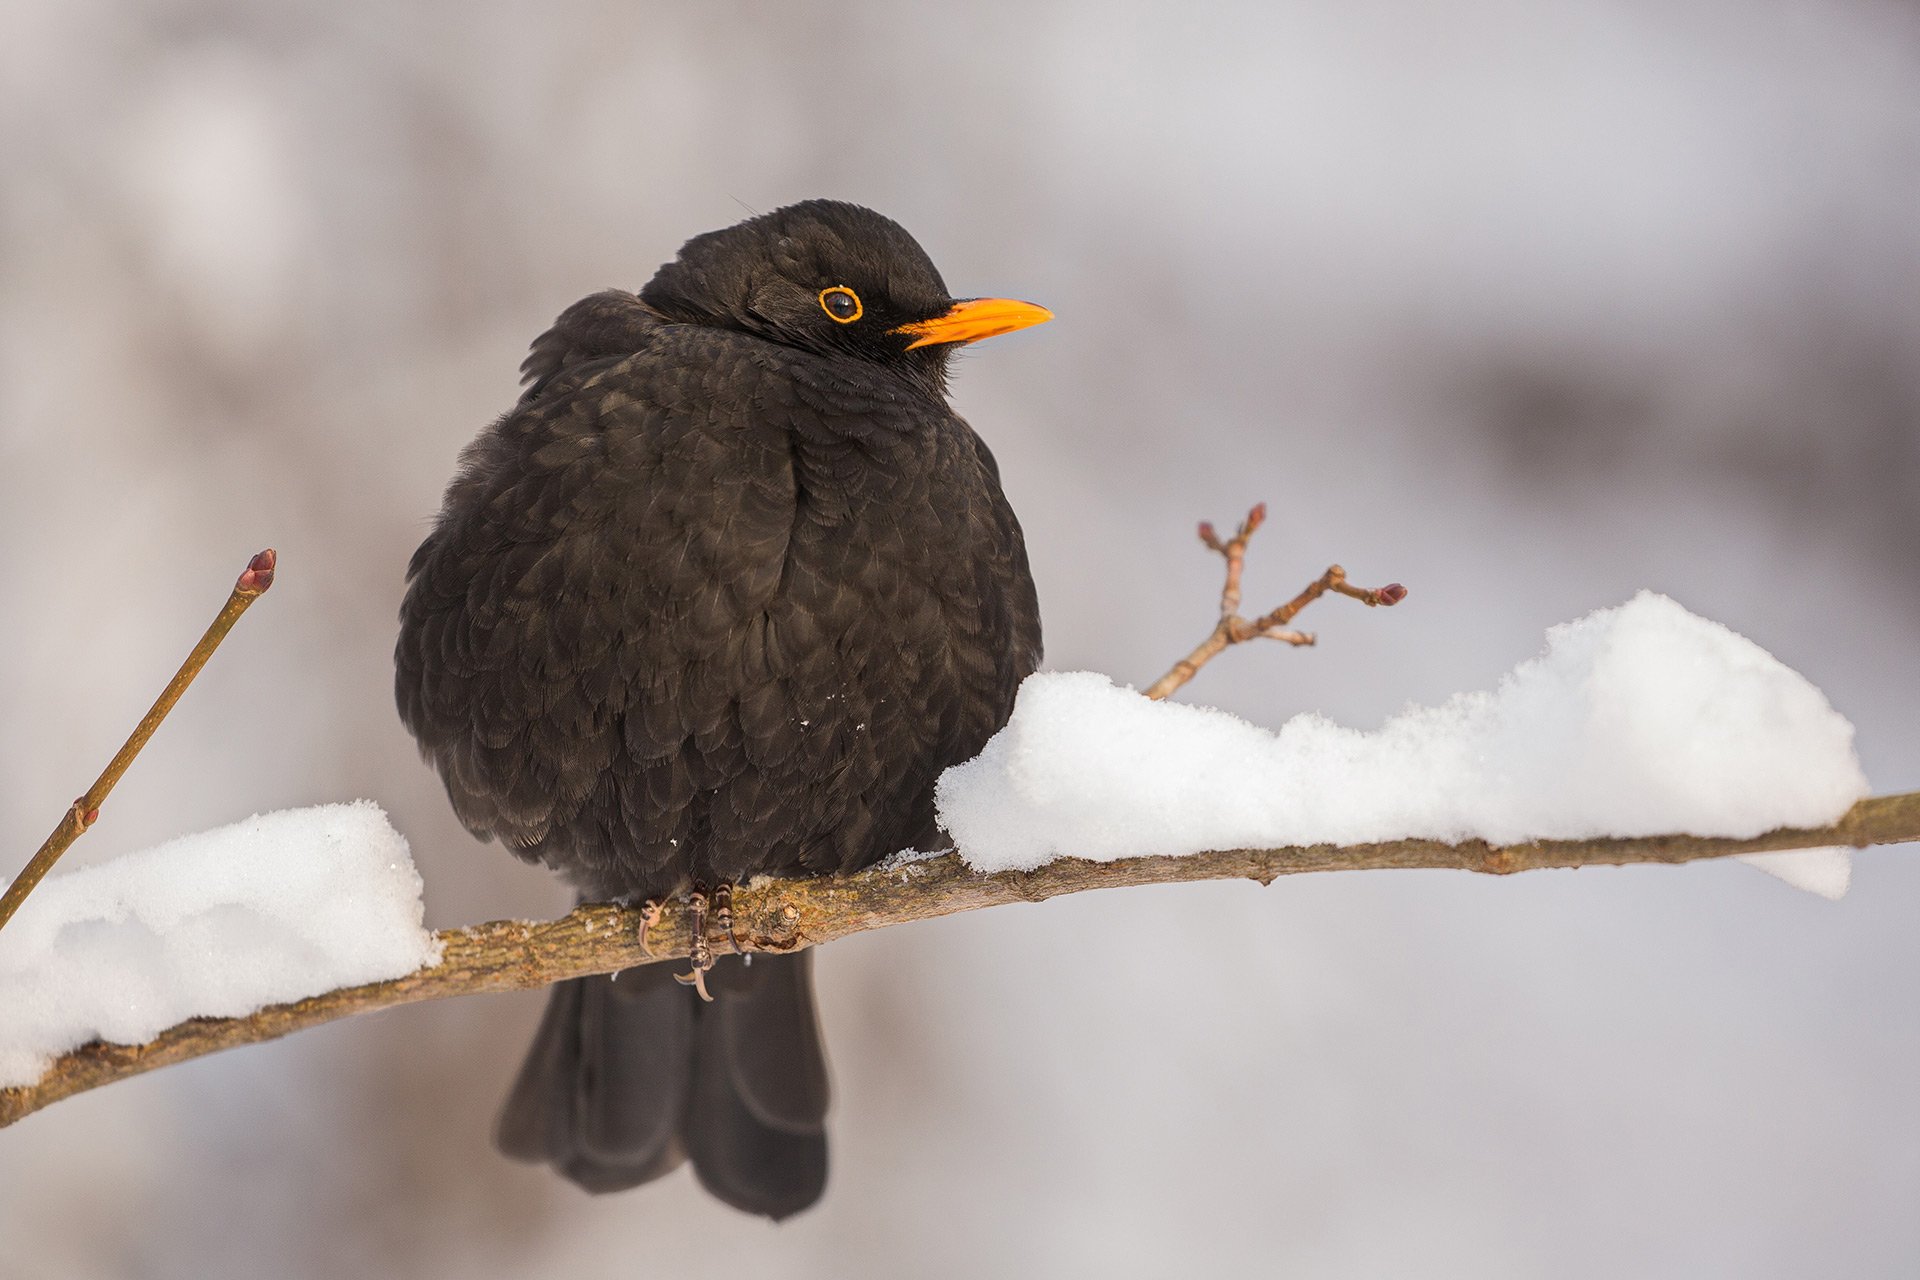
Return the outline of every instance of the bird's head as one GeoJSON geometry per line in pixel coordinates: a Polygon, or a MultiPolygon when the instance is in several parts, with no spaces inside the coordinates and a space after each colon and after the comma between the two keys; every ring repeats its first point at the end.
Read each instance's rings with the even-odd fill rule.
{"type": "Polygon", "coordinates": [[[788,206],[686,242],[675,261],[663,265],[639,295],[647,304],[675,321],[736,329],[803,350],[869,360],[937,388],[943,386],[948,358],[960,345],[1047,321],[1052,313],[1033,304],[1005,299],[953,299],[927,254],[899,224],[862,206],[816,199],[788,206]]]}

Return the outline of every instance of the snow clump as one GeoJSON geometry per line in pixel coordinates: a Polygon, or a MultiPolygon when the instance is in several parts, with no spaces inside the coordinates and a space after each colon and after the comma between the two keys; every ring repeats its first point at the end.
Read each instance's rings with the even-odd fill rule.
{"type": "MultiPolygon", "coordinates": [[[[946,771],[937,787],[940,817],[967,863],[980,871],[1031,869],[1063,854],[1099,861],[1139,855],[1420,838],[1509,842],[1670,833],[1748,837],[1782,826],[1819,827],[1836,820],[1869,789],[1853,748],[1853,728],[1812,684],[1747,639],[1652,592],[1548,631],[1546,652],[1511,671],[1493,692],[1460,693],[1438,707],[1410,707],[1371,733],[1344,728],[1317,714],[1301,714],[1273,733],[1215,709],[1149,700],[1092,672],[1041,673],[1023,683],[1011,720],[974,760],[946,771]]],[[[1844,892],[1850,863],[1845,849],[1755,856],[1761,868],[1828,897],[1844,892]]]]}
{"type": "Polygon", "coordinates": [[[234,1017],[342,987],[400,977],[439,960],[439,944],[423,924],[422,884],[405,841],[374,802],[363,801],[266,814],[44,880],[0,933],[0,1087],[31,1085],[55,1057],[94,1039],[137,1046],[191,1016],[234,1017]]]}

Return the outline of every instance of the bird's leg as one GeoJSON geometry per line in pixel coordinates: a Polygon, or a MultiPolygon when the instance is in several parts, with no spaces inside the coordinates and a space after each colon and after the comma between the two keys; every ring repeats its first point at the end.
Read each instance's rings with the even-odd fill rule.
{"type": "Polygon", "coordinates": [[[658,924],[661,916],[663,903],[661,899],[647,899],[641,906],[641,920],[638,938],[639,947],[643,954],[651,958],[655,955],[648,942],[648,934],[651,927],[658,924]]]}
{"type": "Polygon", "coordinates": [[[714,890],[715,924],[726,933],[733,953],[740,954],[743,950],[736,932],[731,903],[731,897],[734,887],[730,882],[722,881],[714,890]]]}
{"type": "Polygon", "coordinates": [[[691,941],[689,954],[691,973],[675,976],[678,982],[694,986],[703,1001],[711,1001],[712,997],[705,988],[704,973],[714,965],[714,954],[705,937],[708,912],[708,896],[696,887],[689,895],[689,909],[691,941]]]}

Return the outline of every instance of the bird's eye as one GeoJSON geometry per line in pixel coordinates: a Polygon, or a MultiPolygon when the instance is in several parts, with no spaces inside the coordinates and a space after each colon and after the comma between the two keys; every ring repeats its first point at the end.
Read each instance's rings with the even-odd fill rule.
{"type": "Polygon", "coordinates": [[[822,291],[819,296],[820,304],[830,317],[843,325],[857,320],[863,315],[863,305],[855,292],[843,286],[833,286],[822,291]]]}

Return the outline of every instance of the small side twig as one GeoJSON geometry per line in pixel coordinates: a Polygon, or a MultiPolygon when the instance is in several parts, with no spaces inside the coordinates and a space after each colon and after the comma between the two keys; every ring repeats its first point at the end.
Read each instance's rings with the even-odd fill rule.
{"type": "Polygon", "coordinates": [[[277,554],[270,548],[255,555],[239,577],[226,603],[138,726],[92,787],[73,803],[56,828],[0,897],[0,927],[4,927],[25,899],[65,851],[98,819],[100,806],[248,606],[272,586],[277,554]]]}
{"type": "Polygon", "coordinates": [[[1381,588],[1359,588],[1348,584],[1343,567],[1334,565],[1290,601],[1252,621],[1239,616],[1242,573],[1247,543],[1267,517],[1265,503],[1255,505],[1232,538],[1221,542],[1211,522],[1201,522],[1198,532],[1203,544],[1226,559],[1226,580],[1222,591],[1220,619],[1207,639],[1145,691],[1147,699],[1164,699],[1190,680],[1204,664],[1230,645],[1258,638],[1274,639],[1296,646],[1312,646],[1316,641],[1314,634],[1290,629],[1286,626],[1302,609],[1328,591],[1358,599],[1370,607],[1397,604],[1408,592],[1397,582],[1381,588]]]}

